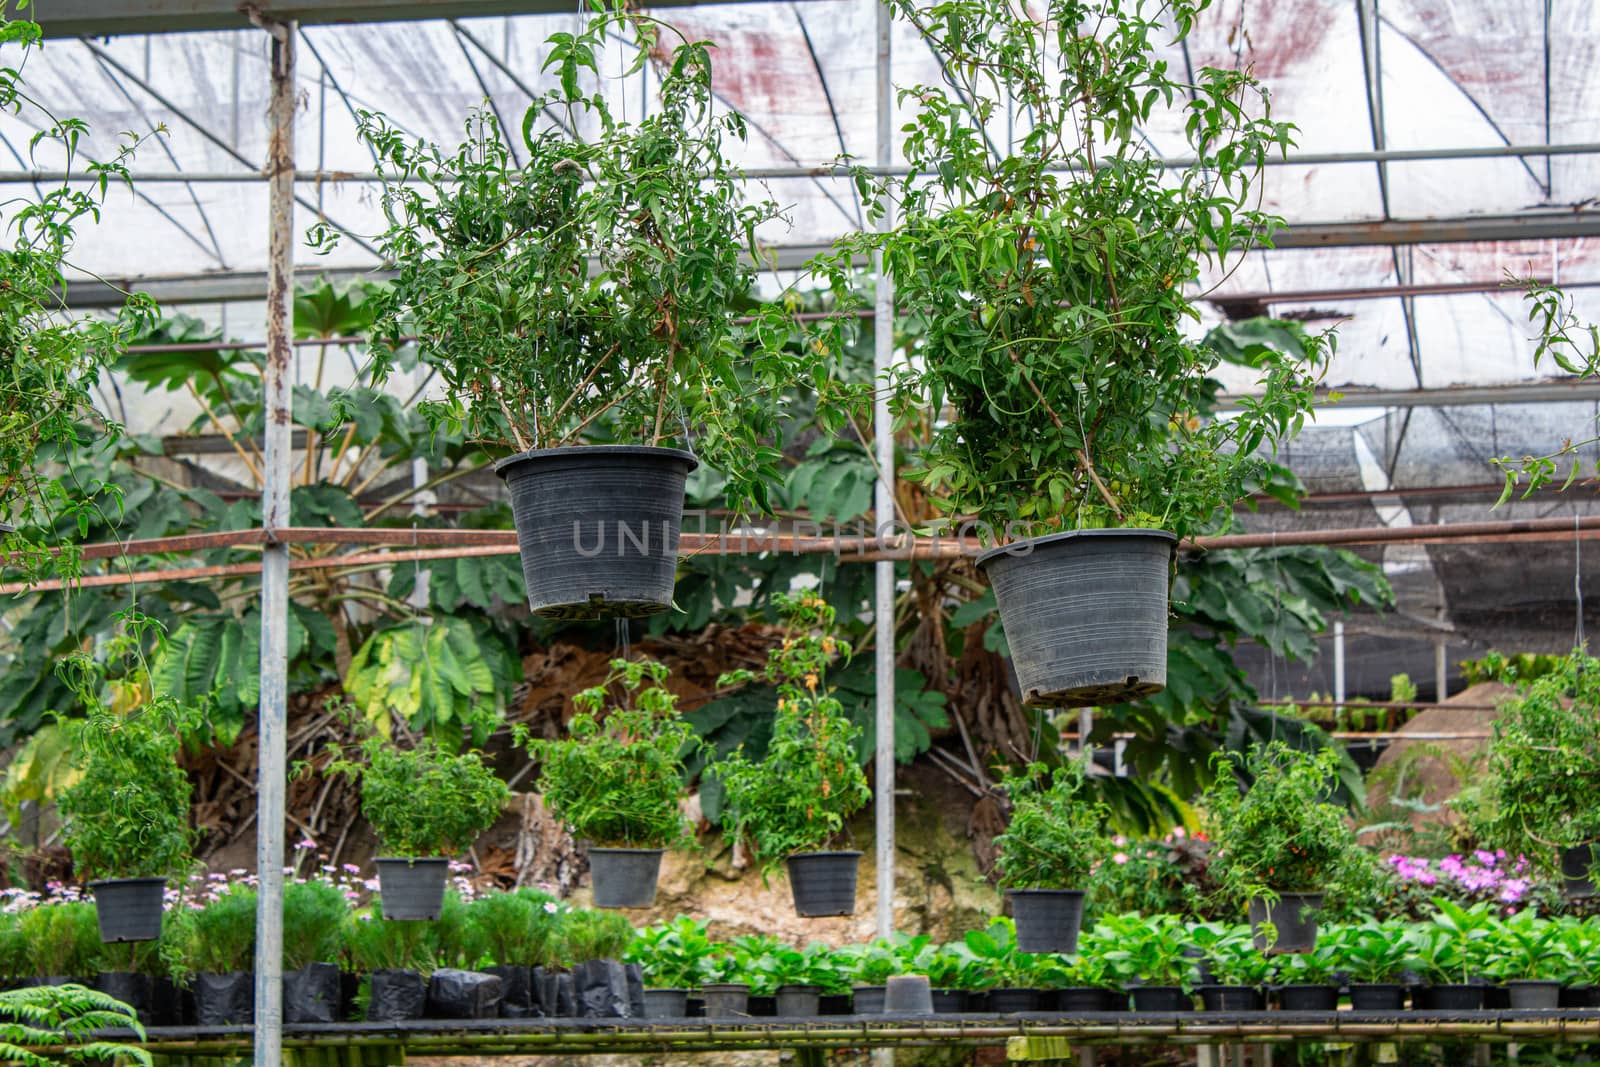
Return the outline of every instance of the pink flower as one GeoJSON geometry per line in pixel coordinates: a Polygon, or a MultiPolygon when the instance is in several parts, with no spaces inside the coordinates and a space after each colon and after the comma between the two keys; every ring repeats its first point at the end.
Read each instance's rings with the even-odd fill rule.
{"type": "Polygon", "coordinates": [[[295,850],[303,850],[307,851],[316,849],[317,846],[314,840],[308,837],[301,840],[293,846],[295,850]]]}
{"type": "Polygon", "coordinates": [[[1170,835],[1173,838],[1177,840],[1182,840],[1186,838],[1186,832],[1184,828],[1180,826],[1172,828],[1170,835]]]}
{"type": "Polygon", "coordinates": [[[1128,863],[1129,858],[1127,854],[1119,851],[1113,855],[1112,860],[1119,865],[1128,863]]]}
{"type": "Polygon", "coordinates": [[[362,872],[360,866],[351,863],[347,863],[341,866],[344,873],[352,875],[358,875],[362,872]]]}

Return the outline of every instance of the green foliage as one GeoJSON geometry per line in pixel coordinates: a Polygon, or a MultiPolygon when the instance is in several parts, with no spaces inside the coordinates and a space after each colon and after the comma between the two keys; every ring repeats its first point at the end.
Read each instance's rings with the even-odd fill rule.
{"type": "Polygon", "coordinates": [[[752,995],[763,996],[773,995],[782,986],[814,986],[824,993],[843,993],[849,990],[849,978],[829,947],[820,943],[813,943],[803,948],[783,944],[767,937],[753,936],[736,940],[731,948],[735,966],[734,981],[748,984],[752,995]]]}
{"type": "Polygon", "coordinates": [[[1566,664],[1568,656],[1542,653],[1517,653],[1508,656],[1492,649],[1480,658],[1460,661],[1458,665],[1468,686],[1493,681],[1514,685],[1531,683],[1548,674],[1559,672],[1566,664]]]}
{"type": "MultiPolygon", "coordinates": [[[[766,676],[779,695],[771,740],[759,763],[737,751],[711,769],[726,792],[725,828],[735,839],[747,836],[766,873],[777,869],[790,854],[818,849],[843,829],[845,820],[872,797],[855,748],[855,728],[842,716],[840,704],[823,679],[836,654],[848,656],[849,647],[831,636],[835,610],[814,593],[776,598],[789,623],[782,644],[770,652],[766,676]]],[[[749,671],[724,676],[719,685],[749,680],[749,671]]]]}
{"type": "Polygon", "coordinates": [[[1279,742],[1253,746],[1238,765],[1224,756],[1217,757],[1217,778],[1204,795],[1213,844],[1211,872],[1225,892],[1239,903],[1256,898],[1275,900],[1281,892],[1322,892],[1333,889],[1365,859],[1341,808],[1325,800],[1337,782],[1338,757],[1331,749],[1313,753],[1294,750],[1279,742]]]}
{"type": "Polygon", "coordinates": [[[484,951],[493,964],[534,966],[547,964],[551,957],[551,948],[559,932],[558,909],[549,895],[533,888],[521,888],[513,892],[493,892],[475,899],[468,905],[469,919],[478,929],[484,951]]]}
{"type": "Polygon", "coordinates": [[[183,969],[188,972],[218,974],[253,971],[255,963],[256,891],[246,886],[235,883],[200,909],[181,909],[168,914],[167,923],[177,923],[176,938],[183,969]]]}
{"type": "Polygon", "coordinates": [[[467,618],[444,617],[398,623],[374,632],[352,657],[342,685],[350,701],[379,733],[389,737],[393,717],[398,717],[415,732],[425,733],[446,749],[456,750],[466,740],[481,746],[504,716],[506,695],[522,677],[520,661],[498,641],[485,639],[484,627],[467,618]]]}
{"type": "Polygon", "coordinates": [[[535,740],[528,744],[529,753],[540,762],[543,799],[576,837],[603,847],[671,848],[694,842],[692,832],[680,809],[685,775],[683,757],[697,742],[691,727],[676,711],[676,697],[663,686],[670,669],[657,662],[614,659],[606,681],[573,697],[577,712],[569,722],[566,740],[535,740]],[[607,708],[610,687],[621,684],[624,700],[607,708]]]}
{"type": "Polygon", "coordinates": [[[103,701],[101,691],[105,668],[84,654],[64,662],[60,667],[90,713],[86,721],[66,723],[79,777],[59,795],[59,809],[66,822],[66,837],[77,874],[85,878],[165,877],[178,871],[189,860],[191,841],[189,822],[190,782],[178,762],[181,726],[194,721],[194,713],[165,694],[127,714],[116,714],[103,701]]]}
{"type": "Polygon", "coordinates": [[[476,921],[469,904],[455,891],[447,890],[444,896],[439,917],[432,925],[433,962],[436,967],[475,970],[488,962],[487,940],[483,927],[476,921]]]}
{"type": "Polygon", "coordinates": [[[621,956],[624,962],[641,964],[646,984],[653,988],[672,988],[695,989],[701,984],[704,965],[718,949],[708,935],[708,921],[681,916],[673,920],[637,931],[621,956]]]}
{"type": "Polygon", "coordinates": [[[1487,841],[1512,853],[1524,853],[1552,870],[1557,864],[1558,850],[1600,839],[1600,811],[1593,802],[1600,785],[1600,662],[1576,650],[1557,667],[1520,687],[1518,698],[1502,706],[1489,747],[1485,809],[1476,814],[1474,829],[1487,841]]]}
{"type": "MultiPolygon", "coordinates": [[[[825,386],[827,360],[820,355],[800,365],[778,346],[791,332],[781,308],[763,309],[749,331],[735,323],[734,307],[750,287],[755,269],[740,252],[756,253],[755,227],[778,216],[775,203],[744,203],[740,176],[727,159],[724,140],[744,140],[744,119],[713,107],[711,48],[707,42],[662,40],[671,27],[618,9],[548,38],[543,69],[554,72],[558,85],[533,99],[522,122],[520,164],[493,110],[477,110],[466,120],[467,140],[453,152],[409,137],[379,114],[361,112],[358,131],[378,162],[388,229],[376,239],[383,258],[399,267],[394,286],[373,297],[376,381],[389,373],[403,336],[420,335],[420,358],[444,382],[444,398],[418,404],[432,425],[462,426],[473,440],[513,442],[518,450],[567,445],[610,432],[616,439],[656,444],[677,436],[683,423],[697,427],[694,448],[728,479],[729,495],[765,507],[782,457],[769,442],[782,412],[758,397],[776,397],[799,376],[825,386]],[[580,83],[602,75],[596,57],[631,47],[635,71],[654,53],[664,57],[656,104],[640,122],[622,121],[580,83]]],[[[313,236],[331,246],[331,230],[318,226],[313,236]]]]}
{"type": "Polygon", "coordinates": [[[1530,909],[1507,918],[1495,918],[1483,964],[1483,976],[1495,981],[1534,980],[1569,982],[1574,976],[1574,957],[1568,952],[1567,924],[1542,918],[1530,909]]]}
{"type": "MultiPolygon", "coordinates": [[[[1038,965],[1034,955],[1021,950],[1016,943],[1014,923],[1007,918],[997,918],[983,930],[969,930],[955,950],[964,957],[965,964],[958,974],[961,987],[970,989],[992,987],[1029,987],[1034,985],[1033,976],[1038,965]]],[[[902,967],[895,973],[906,973],[906,961],[902,960],[902,967]]]]}
{"type": "Polygon", "coordinates": [[[1411,928],[1408,935],[1411,948],[1410,966],[1426,980],[1437,983],[1465,984],[1481,973],[1488,959],[1490,942],[1495,921],[1490,905],[1482,902],[1466,908],[1443,898],[1435,898],[1436,911],[1427,923],[1411,928]]]}
{"type": "Polygon", "coordinates": [[[350,907],[342,888],[331,883],[319,880],[286,883],[283,892],[283,967],[287,970],[299,970],[313,963],[337,963],[342,951],[342,934],[349,917],[350,907]]]}
{"type": "Polygon", "coordinates": [[[386,969],[413,970],[427,975],[434,969],[433,924],[421,922],[382,919],[379,903],[374,902],[370,907],[351,913],[344,926],[342,938],[345,956],[351,969],[363,973],[386,969]]]}
{"type": "Polygon", "coordinates": [[[1001,784],[1013,807],[1007,830],[994,841],[997,849],[996,865],[1005,889],[1076,889],[1085,886],[1102,849],[1105,806],[1090,798],[1085,767],[1081,762],[1070,762],[1050,770],[1041,764],[1032,764],[1022,776],[1007,776],[1001,784]]]}
{"type": "Polygon", "coordinates": [[[856,173],[875,214],[893,197],[901,223],[887,234],[865,233],[841,242],[833,267],[842,276],[851,257],[879,248],[899,299],[926,311],[919,357],[896,381],[896,414],[910,423],[929,410],[954,412],[935,432],[917,473],[947,511],[984,522],[996,537],[1030,530],[1154,524],[1185,534],[1228,520],[1225,508],[1263,482],[1267,461],[1256,453],[1299,431],[1327,345],[1324,340],[1281,328],[1272,340],[1293,342],[1288,352],[1261,343],[1252,354],[1262,396],[1230,420],[1211,419],[1221,353],[1186,337],[1186,321],[1199,316],[1187,288],[1205,262],[1215,266],[1266,242],[1281,220],[1258,210],[1255,184],[1268,153],[1289,148],[1293,127],[1272,120],[1266,93],[1247,71],[1201,68],[1187,81],[1174,78],[1158,45],[1182,39],[1207,0],[1183,0],[1155,9],[1136,0],[1056,0],[1029,12],[996,0],[895,1],[892,6],[939,58],[945,83],[902,88],[899,99],[911,111],[903,148],[911,172],[902,182],[856,173]],[[1139,133],[1150,121],[1183,123],[1195,164],[1174,172],[1139,133]],[[987,136],[1004,98],[1032,118],[1014,145],[992,146],[987,136]]]}
{"type": "Polygon", "coordinates": [[[626,917],[612,911],[568,909],[562,913],[558,933],[559,944],[556,949],[554,963],[568,970],[576,964],[598,959],[619,959],[632,939],[634,930],[626,917]]]}
{"type": "Polygon", "coordinates": [[[1200,924],[1190,928],[1191,942],[1203,952],[1213,978],[1218,984],[1249,986],[1253,987],[1265,984],[1273,972],[1273,965],[1265,953],[1256,947],[1252,932],[1246,924],[1200,924]]]}
{"type": "Polygon", "coordinates": [[[1330,945],[1335,953],[1340,971],[1347,973],[1352,981],[1371,984],[1391,983],[1398,980],[1407,962],[1410,946],[1406,936],[1407,925],[1404,921],[1368,919],[1356,924],[1332,927],[1326,930],[1319,929],[1318,944],[1330,945]]]}
{"type": "Polygon", "coordinates": [[[102,951],[95,906],[86,902],[44,904],[21,913],[18,923],[18,932],[24,947],[25,966],[31,975],[62,977],[89,978],[99,971],[102,951]]]}
{"type": "Polygon", "coordinates": [[[1310,951],[1285,954],[1276,958],[1276,980],[1278,984],[1320,985],[1339,984],[1340,958],[1335,946],[1320,939],[1310,951]]]}
{"type": "Polygon", "coordinates": [[[1124,985],[1137,980],[1154,985],[1176,985],[1191,989],[1194,978],[1194,962],[1185,956],[1184,950],[1188,942],[1182,921],[1171,915],[1141,916],[1129,913],[1107,916],[1080,937],[1080,954],[1100,957],[1105,962],[1107,971],[1124,985]]]}
{"type": "Polygon", "coordinates": [[[62,986],[23,988],[0,992],[0,1060],[23,1067],[59,1067],[62,1061],[87,1064],[116,1063],[153,1067],[151,1054],[138,1044],[97,1038],[100,1033],[117,1030],[128,1030],[142,1043],[146,1032],[131,1008],[109,996],[73,983],[62,986]]]}
{"type": "Polygon", "coordinates": [[[328,764],[328,774],[344,774],[361,781],[362,811],[387,851],[396,856],[416,858],[457,855],[493,824],[512,795],[505,783],[499,780],[475,750],[452,756],[444,752],[432,739],[422,738],[410,749],[399,748],[376,736],[362,743],[360,762],[342,757],[328,764]]]}

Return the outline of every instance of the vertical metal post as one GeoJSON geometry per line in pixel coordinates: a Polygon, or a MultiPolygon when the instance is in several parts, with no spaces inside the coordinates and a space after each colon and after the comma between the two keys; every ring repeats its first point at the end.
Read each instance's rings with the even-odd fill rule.
{"type": "Polygon", "coordinates": [[[1435,702],[1442,702],[1448,697],[1448,680],[1447,643],[1442,639],[1437,639],[1435,643],[1435,677],[1436,685],[1435,702]]]}
{"type": "MultiPolygon", "coordinates": [[[[875,661],[876,689],[875,818],[877,902],[877,934],[890,937],[894,929],[895,854],[894,795],[895,788],[894,723],[895,697],[895,564],[891,559],[875,562],[875,661]]],[[[875,513],[880,532],[894,521],[894,439],[884,378],[893,358],[894,307],[892,290],[880,256],[875,257],[874,364],[877,389],[874,402],[874,441],[879,475],[875,489],[875,513]]],[[[877,114],[876,147],[877,164],[886,168],[892,163],[893,147],[891,66],[891,14],[886,0],[872,0],[876,16],[877,114]]],[[[893,226],[892,197],[878,226],[885,233],[893,226]]]]}
{"type": "Polygon", "coordinates": [[[1346,698],[1346,661],[1345,628],[1343,620],[1335,620],[1333,630],[1334,672],[1334,699],[1336,711],[1341,711],[1346,698]]]}
{"type": "Polygon", "coordinates": [[[295,74],[295,23],[256,22],[272,36],[270,130],[266,176],[269,183],[269,277],[266,330],[268,354],[262,379],[265,411],[262,520],[268,538],[262,552],[257,843],[258,895],[256,954],[254,1065],[276,1067],[282,1063],[282,913],[286,772],[288,547],[272,539],[272,531],[288,526],[292,452],[290,371],[293,305],[293,250],[295,74]]]}

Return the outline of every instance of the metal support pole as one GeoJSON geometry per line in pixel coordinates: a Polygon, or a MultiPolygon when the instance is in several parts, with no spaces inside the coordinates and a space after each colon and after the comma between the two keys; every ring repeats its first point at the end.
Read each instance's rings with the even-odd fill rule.
{"type": "Polygon", "coordinates": [[[1446,642],[1441,639],[1435,641],[1435,676],[1436,686],[1435,703],[1442,703],[1446,700],[1448,693],[1448,683],[1449,677],[1446,642]]]}
{"type": "MultiPolygon", "coordinates": [[[[875,564],[875,594],[876,692],[875,825],[878,935],[888,938],[894,931],[895,850],[894,819],[895,761],[894,729],[895,681],[895,561],[883,559],[875,564]]],[[[872,0],[876,15],[877,47],[877,163],[886,167],[892,160],[892,86],[890,78],[891,32],[890,10],[885,0],[872,0]]],[[[875,513],[880,532],[893,524],[895,463],[893,433],[886,390],[878,388],[874,403],[874,437],[879,475],[875,489],[875,513]]],[[[893,293],[880,256],[875,257],[874,363],[875,378],[881,386],[893,358],[893,293]]],[[[885,233],[893,226],[892,199],[878,225],[885,233]]]]}
{"type": "Polygon", "coordinates": [[[269,182],[269,290],[266,321],[267,355],[263,376],[263,401],[266,408],[261,519],[269,537],[262,550],[257,846],[258,890],[256,952],[254,1063],[257,1067],[275,1067],[282,1063],[282,912],[286,775],[288,544],[272,540],[271,531],[291,525],[289,508],[292,452],[290,371],[292,351],[295,68],[296,24],[257,21],[272,37],[269,153],[266,171],[269,182]]]}
{"type": "Polygon", "coordinates": [[[1345,628],[1343,620],[1335,620],[1333,630],[1334,668],[1334,700],[1336,711],[1341,710],[1346,698],[1346,663],[1345,628]]]}

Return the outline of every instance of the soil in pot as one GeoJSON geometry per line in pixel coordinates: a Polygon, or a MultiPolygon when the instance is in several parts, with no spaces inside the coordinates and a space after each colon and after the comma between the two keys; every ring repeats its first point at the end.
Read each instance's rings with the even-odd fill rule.
{"type": "Polygon", "coordinates": [[[1600,843],[1587,843],[1561,850],[1560,861],[1563,884],[1562,892],[1566,897],[1577,899],[1590,897],[1597,894],[1597,889],[1591,873],[1596,859],[1596,852],[1600,850],[1600,843]]]}
{"type": "Polygon", "coordinates": [[[657,1019],[662,1018],[687,1018],[688,1004],[688,995],[686,989],[645,989],[644,994],[645,1018],[657,1019]]]}
{"type": "Polygon", "coordinates": [[[1039,1001],[1038,990],[1030,988],[1002,987],[989,989],[989,1012],[1003,1014],[1039,1011],[1039,1001]]]}
{"type": "Polygon", "coordinates": [[[1261,990],[1254,987],[1231,985],[1201,985],[1198,990],[1204,1011],[1220,1012],[1260,1011],[1265,1009],[1265,999],[1261,990]]]}
{"type": "Polygon", "coordinates": [[[704,1003],[705,1017],[709,1019],[748,1017],[749,986],[744,984],[728,983],[726,984],[710,984],[703,986],[700,992],[700,998],[704,1003]]]}
{"type": "Polygon", "coordinates": [[[91,987],[132,1007],[141,1023],[148,1025],[160,1025],[156,1018],[154,992],[155,982],[151,975],[134,972],[100,972],[91,987]]]}
{"type": "Polygon", "coordinates": [[[1553,1010],[1560,1006],[1561,983],[1553,981],[1515,980],[1506,984],[1510,1009],[1520,1010],[1553,1010]]]}
{"type": "Polygon", "coordinates": [[[845,850],[801,853],[789,856],[786,862],[796,914],[802,917],[820,917],[854,915],[860,851],[845,850]]]}
{"type": "Polygon", "coordinates": [[[1029,539],[986,552],[976,560],[992,584],[1025,705],[1056,708],[1115,704],[1161,691],[1166,685],[1169,572],[1176,538],[1166,531],[1141,529],[1080,530],[1029,539]]]}
{"type": "Polygon", "coordinates": [[[426,983],[420,973],[406,969],[383,969],[372,972],[369,978],[369,992],[366,1018],[370,1021],[385,1022],[418,1019],[423,1017],[426,1005],[426,983]]]}
{"type": "Polygon", "coordinates": [[[534,450],[500,460],[494,467],[509,489],[530,608],[540,616],[563,619],[645,616],[665,612],[672,606],[686,478],[699,464],[690,453],[676,449],[617,445],[534,450]]]}
{"type": "Polygon", "coordinates": [[[374,862],[378,869],[380,884],[380,897],[383,917],[388,920],[424,921],[438,919],[441,910],[448,869],[448,860],[441,858],[377,858],[374,862]]]}
{"type": "Polygon", "coordinates": [[[1403,1010],[1405,1006],[1405,987],[1399,984],[1374,983],[1370,984],[1353,984],[1349,987],[1352,1010],[1361,1011],[1390,1011],[1403,1010]]]}
{"type": "Polygon", "coordinates": [[[812,985],[783,985],[776,990],[775,1001],[775,1015],[782,1017],[811,1017],[819,1014],[820,987],[812,985]]]}
{"type": "Polygon", "coordinates": [[[1016,944],[1020,951],[1031,953],[1053,953],[1070,954],[1076,951],[1082,916],[1084,896],[1082,890],[1008,890],[1005,895],[1015,920],[1016,944]]]}
{"type": "Polygon", "coordinates": [[[1256,948],[1275,954],[1305,952],[1315,948],[1317,931],[1316,909],[1321,908],[1323,894],[1282,893],[1279,900],[1271,903],[1261,898],[1251,900],[1248,907],[1248,919],[1253,931],[1269,921],[1276,928],[1276,941],[1269,948],[1265,934],[1255,933],[1256,948]]]}
{"type": "Polygon", "coordinates": [[[1190,1011],[1193,1007],[1192,999],[1181,987],[1172,986],[1147,985],[1134,987],[1131,992],[1133,1011],[1138,1012],[1165,1012],[1190,1011]]]}
{"type": "Polygon", "coordinates": [[[885,986],[875,986],[862,985],[853,987],[853,1014],[862,1015],[883,1014],[885,998],[885,986]]]}
{"type": "Polygon", "coordinates": [[[1312,985],[1292,984],[1279,987],[1278,992],[1279,1009],[1286,1011],[1313,1011],[1324,1012],[1337,1010],[1339,990],[1337,986],[1329,985],[1312,985]]]}
{"type": "Polygon", "coordinates": [[[932,1006],[935,1013],[950,1014],[959,1014],[968,1010],[968,995],[966,990],[958,989],[932,989],[932,1006]]]}
{"type": "Polygon", "coordinates": [[[1476,985],[1450,984],[1430,985],[1425,991],[1425,1007],[1429,1010],[1453,1011],[1458,1010],[1478,1010],[1484,1007],[1484,987],[1476,985]]]}
{"type": "Polygon", "coordinates": [[[591,847],[587,850],[592,875],[594,906],[600,908],[628,909],[651,907],[654,903],[663,849],[600,848],[591,847]]]}
{"type": "Polygon", "coordinates": [[[224,974],[199,973],[192,976],[192,986],[195,1002],[195,1024],[199,1026],[224,1026],[245,1025],[253,1022],[254,996],[254,974],[247,972],[232,972],[224,974]]]}
{"type": "Polygon", "coordinates": [[[150,941],[160,939],[166,878],[128,878],[95,881],[88,884],[94,896],[101,941],[107,943],[150,941]]]}
{"type": "Polygon", "coordinates": [[[339,968],[334,963],[313,963],[299,970],[285,972],[282,976],[282,1016],[284,1024],[328,1023],[340,1021],[341,984],[339,968]]]}
{"type": "Polygon", "coordinates": [[[518,965],[496,965],[483,967],[483,973],[499,977],[503,986],[499,1012],[502,1018],[525,1018],[534,1015],[531,971],[529,967],[518,965]]]}

